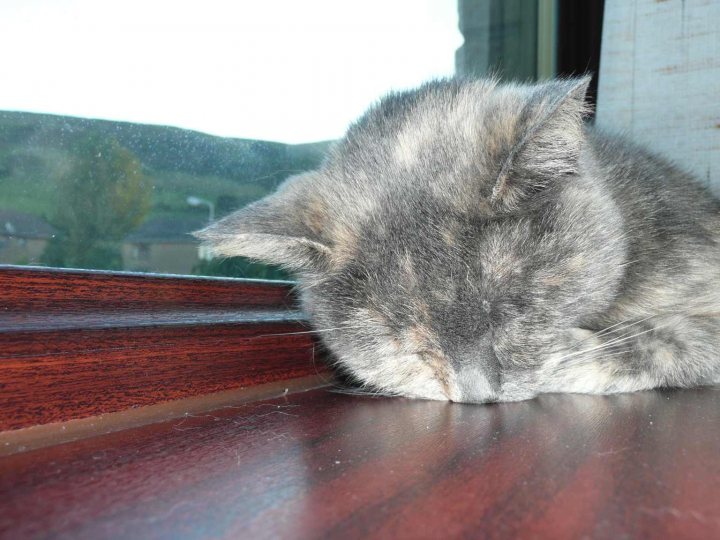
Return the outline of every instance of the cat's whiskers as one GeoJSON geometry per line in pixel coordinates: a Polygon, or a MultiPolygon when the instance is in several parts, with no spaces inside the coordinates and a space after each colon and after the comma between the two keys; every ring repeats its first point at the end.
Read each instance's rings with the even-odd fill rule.
{"type": "Polygon", "coordinates": [[[602,356],[597,357],[597,359],[602,360],[602,359],[611,357],[624,355],[629,353],[633,351],[633,349],[631,348],[624,348],[622,349],[610,352],[603,352],[602,356]]]}
{"type": "MultiPolygon", "coordinates": [[[[632,348],[623,348],[619,350],[613,350],[613,348],[609,348],[610,352],[602,351],[601,355],[588,359],[589,362],[596,362],[601,361],[615,357],[620,357],[628,354],[634,351],[632,348]]],[[[621,345],[624,347],[625,344],[621,345]]]]}
{"type": "MultiPolygon", "coordinates": [[[[664,312],[660,313],[654,314],[632,322],[632,319],[627,319],[624,321],[619,322],[593,333],[573,346],[573,349],[576,349],[582,344],[594,338],[625,331],[625,330],[659,316],[678,315],[675,313],[670,313],[664,312]]],[[[615,337],[624,337],[630,334],[624,334],[615,337]]]]}
{"type": "MultiPolygon", "coordinates": [[[[676,323],[674,319],[663,324],[654,326],[648,330],[643,332],[641,332],[628,337],[634,337],[648,332],[666,327],[676,323]]],[[[615,343],[625,341],[628,334],[624,334],[614,338],[606,343],[606,345],[611,345],[615,343]]]]}
{"type": "Polygon", "coordinates": [[[365,390],[360,388],[344,387],[334,387],[329,389],[330,392],[341,394],[357,396],[382,397],[397,397],[397,394],[387,393],[377,390],[365,390]]]}
{"type": "Polygon", "coordinates": [[[568,359],[574,357],[596,351],[606,349],[613,345],[627,341],[656,330],[675,324],[676,321],[671,321],[661,325],[654,326],[650,329],[627,336],[623,336],[614,339],[606,343],[580,351],[575,352],[562,356],[559,358],[555,359],[555,362],[560,362],[568,359]]]}
{"type": "Polygon", "coordinates": [[[264,334],[253,337],[257,338],[262,337],[278,336],[293,335],[297,335],[317,333],[335,331],[339,330],[354,329],[365,329],[365,326],[340,326],[340,327],[320,329],[316,329],[304,331],[292,332],[280,333],[264,334]]]}
{"type": "Polygon", "coordinates": [[[622,331],[642,323],[652,318],[657,317],[661,315],[665,315],[665,313],[659,313],[657,314],[650,315],[641,319],[633,321],[633,319],[626,319],[626,320],[612,325],[599,331],[592,334],[588,339],[592,339],[592,337],[597,337],[622,331]],[[623,325],[626,325],[621,328],[616,328],[623,325]]]}

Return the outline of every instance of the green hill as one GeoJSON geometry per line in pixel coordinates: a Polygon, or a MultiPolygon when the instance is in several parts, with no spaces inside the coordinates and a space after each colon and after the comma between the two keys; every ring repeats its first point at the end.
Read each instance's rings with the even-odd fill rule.
{"type": "MultiPolygon", "coordinates": [[[[82,159],[86,160],[87,140],[104,141],[123,155],[125,166],[135,166],[139,163],[144,189],[149,189],[149,209],[142,220],[189,220],[208,217],[207,207],[189,207],[187,197],[193,196],[212,201],[218,217],[272,192],[280,182],[292,174],[317,167],[322,161],[328,142],[293,145],[267,141],[218,137],[180,128],[20,112],[0,111],[0,209],[23,212],[41,218],[63,233],[59,205],[67,204],[68,198],[62,196],[62,187],[82,159]]],[[[99,166],[92,174],[102,174],[99,166]]]]}
{"type": "Polygon", "coordinates": [[[239,206],[271,191],[289,174],[317,167],[329,143],[325,142],[302,145],[289,145],[267,141],[225,138],[178,128],[18,112],[0,111],[0,206],[51,216],[54,184],[70,165],[74,146],[90,134],[113,139],[133,153],[142,164],[146,175],[152,178],[155,187],[153,210],[161,213],[192,212],[185,202],[186,195],[196,195],[216,202],[219,197],[236,197],[239,206]]]}

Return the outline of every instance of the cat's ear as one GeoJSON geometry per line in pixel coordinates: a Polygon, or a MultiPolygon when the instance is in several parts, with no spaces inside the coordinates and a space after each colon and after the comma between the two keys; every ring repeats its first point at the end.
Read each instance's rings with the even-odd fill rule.
{"type": "Polygon", "coordinates": [[[583,121],[590,109],[585,100],[591,76],[579,78],[558,80],[534,86],[521,115],[521,124],[516,142],[505,157],[496,179],[491,198],[492,205],[511,209],[516,208],[522,200],[546,187],[549,183],[578,172],[579,155],[584,141],[583,121]]]}
{"type": "Polygon", "coordinates": [[[324,219],[324,208],[319,187],[316,183],[317,173],[311,172],[290,178],[273,194],[247,206],[195,233],[211,251],[214,255],[229,256],[245,256],[259,261],[283,266],[293,270],[317,270],[323,267],[330,255],[330,249],[322,237],[322,227],[324,219]]]}

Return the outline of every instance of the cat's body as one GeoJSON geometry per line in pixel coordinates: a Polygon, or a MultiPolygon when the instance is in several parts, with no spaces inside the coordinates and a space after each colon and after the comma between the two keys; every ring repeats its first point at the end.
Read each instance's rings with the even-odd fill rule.
{"type": "Polygon", "coordinates": [[[247,256],[287,266],[297,272],[303,305],[338,364],[373,390],[406,396],[474,402],[526,399],[542,392],[621,392],[665,386],[688,386],[720,382],[720,205],[700,184],[666,162],[615,137],[604,136],[583,125],[585,80],[557,81],[536,86],[500,85],[493,81],[438,81],[414,91],[388,96],[352,126],[319,170],[290,179],[277,193],[210,226],[199,235],[219,254],[247,256]]]}

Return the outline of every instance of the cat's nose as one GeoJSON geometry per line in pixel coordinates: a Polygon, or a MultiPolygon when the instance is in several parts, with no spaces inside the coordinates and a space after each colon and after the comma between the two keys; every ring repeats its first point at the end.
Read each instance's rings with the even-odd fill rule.
{"type": "Polygon", "coordinates": [[[472,363],[461,367],[457,372],[457,380],[460,396],[452,400],[455,401],[470,403],[483,403],[497,400],[499,388],[494,385],[483,368],[479,363],[472,363]]]}
{"type": "Polygon", "coordinates": [[[484,336],[481,340],[465,350],[459,351],[459,361],[456,365],[457,385],[460,396],[455,401],[475,403],[481,403],[498,400],[500,390],[500,366],[492,345],[491,336],[484,336]]]}

